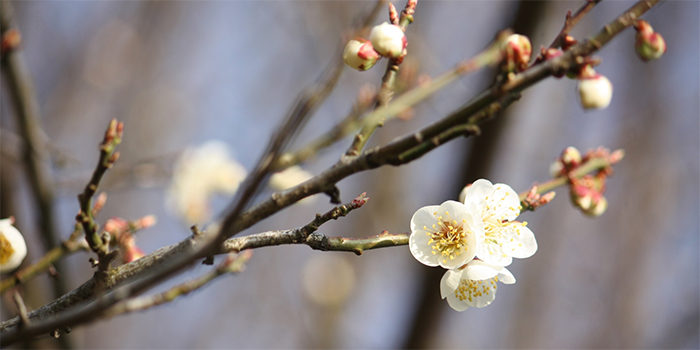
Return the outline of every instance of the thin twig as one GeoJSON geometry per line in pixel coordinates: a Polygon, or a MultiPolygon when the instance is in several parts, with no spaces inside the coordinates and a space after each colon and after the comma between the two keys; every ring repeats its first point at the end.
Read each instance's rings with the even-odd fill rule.
{"type": "Polygon", "coordinates": [[[314,220],[306,225],[295,229],[280,231],[271,231],[227,240],[222,246],[222,252],[235,252],[267,246],[287,244],[305,244],[309,245],[316,244],[316,247],[321,247],[318,242],[317,238],[311,238],[312,234],[317,231],[320,226],[331,220],[336,220],[347,215],[352,211],[361,207],[370,199],[363,193],[358,196],[349,203],[335,207],[322,215],[318,214],[314,220]]]}
{"type": "Polygon", "coordinates": [[[116,315],[138,311],[142,311],[174,300],[179,297],[187,295],[196,290],[200,289],[219,277],[228,274],[236,274],[241,272],[245,269],[245,264],[249,261],[253,253],[250,249],[239,253],[230,253],[224,261],[217,267],[204,275],[176,286],[164,292],[148,296],[138,298],[130,299],[118,304],[106,311],[105,317],[112,317],[116,315]]]}
{"type": "Polygon", "coordinates": [[[584,5],[573,15],[570,10],[567,12],[564,26],[561,31],[548,48],[560,48],[564,42],[566,37],[573,28],[577,25],[579,21],[589,13],[596,5],[603,0],[585,0],[588,2],[584,5]]]}
{"type": "MultiPolygon", "coordinates": [[[[394,93],[394,84],[404,57],[389,59],[387,65],[378,94],[375,106],[375,111],[387,106],[393,97],[394,93]]],[[[383,126],[384,119],[381,115],[377,118],[366,118],[365,123],[360,131],[353,140],[351,145],[345,153],[346,156],[356,156],[360,154],[371,136],[377,128],[383,126]]],[[[417,0],[407,0],[406,5],[398,21],[398,25],[401,30],[405,32],[409,24],[413,22],[413,16],[417,4],[417,0]]],[[[389,9],[391,18],[395,9],[392,5],[389,9]]]]}
{"type": "Polygon", "coordinates": [[[18,309],[19,315],[21,322],[22,325],[25,326],[30,324],[30,320],[28,316],[28,311],[26,306],[18,290],[15,290],[13,294],[13,299],[18,309]]]}
{"type": "Polygon", "coordinates": [[[121,141],[123,133],[123,122],[119,122],[115,119],[112,119],[105,133],[104,139],[100,145],[100,156],[96,167],[90,180],[83,191],[78,197],[80,207],[80,211],[75,220],[82,225],[89,248],[98,255],[98,270],[103,272],[108,270],[111,262],[116,256],[116,250],[110,253],[108,242],[104,241],[99,232],[99,225],[95,222],[93,213],[95,212],[92,202],[92,199],[98,189],[100,182],[106,171],[112,167],[119,157],[119,152],[116,152],[116,147],[121,141]]]}

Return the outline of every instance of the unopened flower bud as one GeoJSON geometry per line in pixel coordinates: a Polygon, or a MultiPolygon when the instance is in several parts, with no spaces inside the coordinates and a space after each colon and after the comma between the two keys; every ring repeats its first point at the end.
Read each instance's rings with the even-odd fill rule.
{"type": "Polygon", "coordinates": [[[608,206],[608,203],[605,197],[601,196],[596,203],[592,203],[587,210],[583,210],[584,214],[585,214],[592,217],[597,217],[603,214],[606,210],[608,206]]]}
{"type": "Polygon", "coordinates": [[[605,76],[595,73],[590,76],[582,77],[579,80],[577,89],[579,94],[581,106],[585,109],[601,109],[605,108],[611,103],[613,88],[611,83],[605,76]]]}
{"type": "Polygon", "coordinates": [[[374,66],[380,56],[373,47],[371,42],[361,38],[355,38],[357,39],[350,40],[344,49],[343,58],[344,63],[350,67],[362,71],[367,70],[374,66]]]}
{"type": "Polygon", "coordinates": [[[659,58],[666,52],[667,48],[665,41],[659,33],[654,32],[652,28],[647,21],[640,20],[635,23],[635,28],[637,31],[636,35],[635,48],[638,56],[645,62],[659,58]]]}
{"type": "Polygon", "coordinates": [[[398,26],[385,22],[384,23],[376,26],[370,31],[370,40],[374,48],[380,55],[391,58],[398,58],[404,56],[404,50],[407,44],[407,40],[403,31],[398,26]]]}
{"type": "Polygon", "coordinates": [[[517,34],[511,34],[506,40],[503,47],[506,61],[506,69],[509,71],[522,71],[526,69],[530,60],[532,52],[532,47],[529,39],[525,36],[517,34]]]}
{"type": "Polygon", "coordinates": [[[569,146],[562,153],[562,154],[561,158],[563,163],[568,166],[575,166],[581,163],[582,159],[580,153],[575,147],[569,146]]]}
{"type": "Polygon", "coordinates": [[[24,239],[22,235],[12,224],[14,220],[11,218],[0,220],[0,273],[8,273],[18,268],[27,254],[27,247],[24,239]]]}

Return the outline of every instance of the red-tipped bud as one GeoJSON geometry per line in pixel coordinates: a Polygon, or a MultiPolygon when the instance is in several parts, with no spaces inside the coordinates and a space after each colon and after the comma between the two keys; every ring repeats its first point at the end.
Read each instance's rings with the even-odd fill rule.
{"type": "Polygon", "coordinates": [[[153,226],[157,223],[157,219],[155,215],[148,215],[141,218],[134,222],[134,229],[136,230],[145,229],[153,226]]]}
{"type": "Polygon", "coordinates": [[[374,66],[377,60],[381,58],[379,54],[374,49],[371,42],[361,38],[355,38],[357,39],[350,40],[344,49],[343,58],[344,63],[350,67],[362,71],[367,70],[374,66]]]}
{"type": "Polygon", "coordinates": [[[390,58],[399,58],[404,56],[405,49],[407,45],[407,40],[403,31],[396,25],[391,24],[385,21],[384,23],[376,26],[370,31],[370,40],[374,49],[381,55],[390,58]]]}
{"type": "Polygon", "coordinates": [[[665,41],[661,35],[653,31],[653,29],[648,22],[639,19],[634,26],[637,32],[636,34],[635,49],[640,59],[646,62],[660,58],[665,53],[667,49],[665,41]]]}
{"type": "Polygon", "coordinates": [[[137,246],[135,245],[130,245],[123,251],[122,258],[123,263],[128,263],[136,260],[141,258],[145,255],[144,251],[137,246]]]}
{"type": "Polygon", "coordinates": [[[506,40],[503,45],[506,70],[510,72],[515,71],[519,72],[525,70],[528,66],[532,53],[532,47],[529,39],[525,36],[517,34],[511,34],[506,40]]]}
{"type": "Polygon", "coordinates": [[[399,16],[397,11],[395,7],[392,3],[389,3],[389,15],[390,23],[397,25],[399,24],[399,16]]]}
{"type": "Polygon", "coordinates": [[[120,236],[122,232],[129,230],[129,222],[119,217],[112,217],[105,222],[103,229],[116,237],[120,236]]]}

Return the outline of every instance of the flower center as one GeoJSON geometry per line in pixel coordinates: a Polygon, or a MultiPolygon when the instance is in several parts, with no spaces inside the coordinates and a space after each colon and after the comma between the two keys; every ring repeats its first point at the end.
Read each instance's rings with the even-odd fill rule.
{"type": "Polygon", "coordinates": [[[14,250],[12,247],[11,243],[5,237],[1,232],[0,235],[0,263],[4,264],[5,263],[6,263],[14,252],[14,250]]]}
{"type": "MultiPolygon", "coordinates": [[[[437,219],[437,224],[432,224],[432,231],[425,226],[423,227],[427,234],[430,238],[428,243],[432,248],[432,254],[439,254],[445,257],[442,262],[447,262],[447,257],[451,260],[467,249],[467,242],[466,235],[472,231],[465,231],[463,224],[467,222],[463,219],[461,224],[454,220],[446,219],[438,215],[436,211],[434,214],[437,219]]],[[[449,212],[445,212],[445,216],[449,216],[449,212]]]]}
{"type": "Polygon", "coordinates": [[[492,289],[494,293],[497,288],[496,282],[498,281],[498,277],[492,277],[494,278],[483,280],[472,280],[462,279],[459,286],[455,291],[455,296],[461,301],[469,300],[469,302],[473,302],[476,297],[480,297],[484,295],[489,295],[492,289]]]}

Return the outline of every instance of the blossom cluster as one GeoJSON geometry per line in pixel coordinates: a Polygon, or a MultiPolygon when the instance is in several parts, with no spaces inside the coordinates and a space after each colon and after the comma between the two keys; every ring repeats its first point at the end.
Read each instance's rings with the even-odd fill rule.
{"type": "Polygon", "coordinates": [[[410,251],[419,262],[431,267],[439,266],[448,270],[441,280],[440,289],[442,298],[447,300],[450,306],[457,311],[463,311],[470,307],[483,307],[488,305],[494,300],[498,281],[507,284],[515,283],[515,278],[506,267],[511,264],[513,258],[526,258],[531,256],[537,251],[537,244],[533,232],[527,227],[527,223],[516,221],[521,209],[518,195],[508,184],[492,184],[489,180],[481,179],[464,188],[459,201],[446,201],[440,205],[427,206],[419,209],[411,219],[411,235],[409,241],[410,251]]]}

